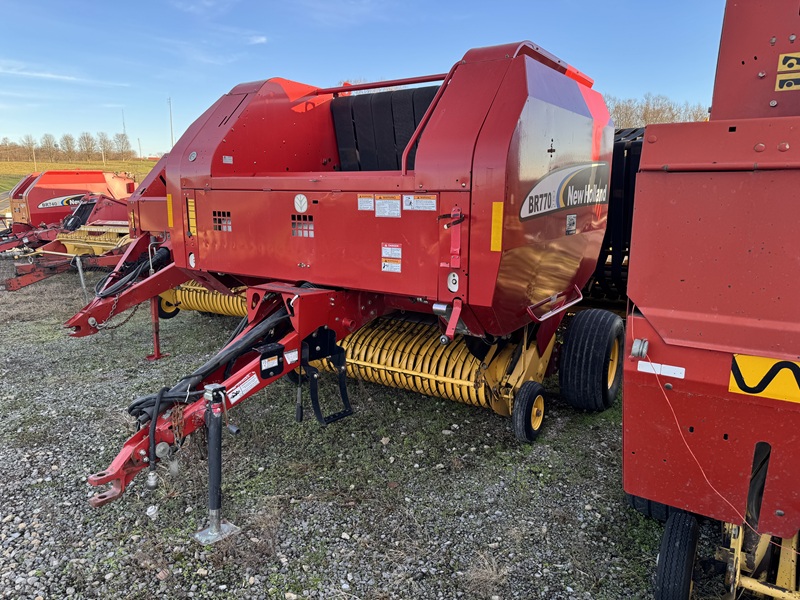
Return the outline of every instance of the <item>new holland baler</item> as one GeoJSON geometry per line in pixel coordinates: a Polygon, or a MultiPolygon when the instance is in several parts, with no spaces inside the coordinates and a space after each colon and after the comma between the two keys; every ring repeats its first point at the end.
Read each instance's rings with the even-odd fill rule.
{"type": "Polygon", "coordinates": [[[133,193],[136,184],[128,175],[92,170],[51,170],[38,173],[32,173],[22,178],[10,193],[10,207],[12,215],[12,222],[10,227],[0,232],[0,252],[22,248],[34,249],[53,240],[62,228],[61,224],[64,219],[71,216],[86,194],[102,195],[114,199],[125,199],[133,193]]]}
{"type": "MultiPolygon", "coordinates": [[[[130,198],[135,240],[94,301],[67,323],[75,336],[94,334],[124,309],[190,281],[229,298],[244,287],[247,316],[233,340],[215,357],[170,388],[136,400],[129,409],[141,426],[106,470],[89,477],[91,485],[111,485],[91,500],[97,506],[119,497],[135,474],[178,450],[185,436],[285,374],[309,382],[312,407],[319,422],[329,423],[350,413],[345,373],[486,407],[512,417],[515,436],[530,442],[540,431],[545,408],[541,382],[551,361],[557,329],[596,268],[608,217],[609,177],[614,131],[605,105],[589,78],[530,42],[470,50],[447,74],[324,89],[277,78],[238,86],[205,111],[130,198]],[[338,373],[342,411],[325,417],[320,409],[317,384],[319,359],[326,359],[338,373]]],[[[603,310],[586,310],[572,320],[560,358],[561,395],[578,408],[602,411],[615,399],[621,380],[623,334],[621,318],[603,310]]]]}
{"type": "Polygon", "coordinates": [[[658,560],[655,597],[659,600],[685,600],[690,597],[699,530],[695,514],[724,522],[726,546],[718,555],[727,563],[726,579],[732,599],[748,591],[762,597],[800,599],[798,561],[800,518],[800,469],[794,453],[800,438],[800,286],[794,277],[800,255],[795,187],[800,167],[800,48],[798,42],[800,19],[797,2],[786,0],[727,2],[709,122],[649,126],[646,130],[637,182],[629,279],[630,311],[628,315],[623,410],[623,476],[625,491],[634,496],[634,504],[668,518],[658,560]]]}

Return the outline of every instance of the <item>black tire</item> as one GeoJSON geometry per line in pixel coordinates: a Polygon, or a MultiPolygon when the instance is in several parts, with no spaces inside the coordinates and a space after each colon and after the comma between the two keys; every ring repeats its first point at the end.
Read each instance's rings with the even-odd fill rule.
{"type": "Polygon", "coordinates": [[[644,516],[650,518],[663,522],[667,521],[670,515],[676,512],[681,512],[677,508],[630,494],[626,494],[626,501],[629,506],[644,516]]]}
{"type": "Polygon", "coordinates": [[[545,413],[545,389],[539,382],[529,381],[522,384],[514,399],[512,410],[512,425],[515,436],[520,442],[531,443],[539,436],[545,413]]]}
{"type": "Polygon", "coordinates": [[[599,412],[611,407],[621,388],[624,350],[624,324],[620,317],[608,311],[596,309],[590,309],[577,313],[567,328],[560,359],[559,376],[561,396],[575,409],[593,412],[599,412]]]}
{"type": "Polygon", "coordinates": [[[689,600],[692,590],[692,577],[696,555],[699,536],[698,522],[692,514],[681,511],[672,513],[667,521],[659,552],[656,574],[655,600],[689,600]]]}
{"type": "Polygon", "coordinates": [[[176,305],[168,301],[164,297],[159,296],[158,301],[158,315],[160,319],[170,319],[178,315],[180,308],[176,305]]]}

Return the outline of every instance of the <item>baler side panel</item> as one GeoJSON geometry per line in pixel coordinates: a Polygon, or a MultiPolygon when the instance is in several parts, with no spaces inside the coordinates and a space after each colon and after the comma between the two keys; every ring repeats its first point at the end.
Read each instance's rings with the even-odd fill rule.
{"type": "Polygon", "coordinates": [[[370,196],[373,208],[359,210],[359,194],[348,192],[303,192],[308,208],[302,213],[296,209],[295,198],[300,192],[275,191],[267,192],[215,190],[193,190],[197,217],[196,256],[197,269],[243,275],[262,274],[270,279],[292,282],[311,281],[316,284],[436,299],[439,268],[439,231],[442,226],[436,210],[402,210],[402,195],[366,189],[360,205],[364,207],[364,196],[370,196]]]}
{"type": "Polygon", "coordinates": [[[728,392],[732,366],[732,354],[666,344],[643,316],[634,314],[628,317],[626,347],[631,348],[634,339],[648,339],[648,359],[628,358],[625,363],[625,396],[623,406],[623,482],[625,492],[704,515],[724,522],[742,523],[747,507],[747,495],[756,444],[767,441],[772,448],[760,514],[758,531],[791,538],[800,528],[800,489],[797,485],[797,465],[793,450],[800,441],[800,407],[798,403],[728,392]],[[651,365],[666,365],[670,373],[676,368],[686,369],[681,378],[662,374],[657,378],[651,365]]]}
{"type": "Polygon", "coordinates": [[[797,36],[800,29],[800,13],[797,2],[784,0],[750,0],[746,2],[726,2],[710,120],[751,118],[771,118],[797,115],[800,111],[800,96],[797,92],[800,85],[800,66],[797,36]]]}
{"type": "Polygon", "coordinates": [[[211,166],[216,149],[229,130],[227,126],[253,98],[255,85],[246,86],[244,94],[229,94],[222,97],[192,124],[175,145],[166,160],[166,185],[167,199],[171,198],[173,225],[170,230],[174,250],[173,258],[177,266],[188,268],[188,255],[196,250],[196,236],[188,235],[189,216],[187,212],[187,199],[194,199],[194,189],[204,189],[211,186],[211,166]]]}
{"type": "Polygon", "coordinates": [[[229,130],[215,149],[211,167],[211,177],[253,176],[270,173],[277,174],[318,171],[334,172],[340,166],[330,106],[331,95],[314,95],[316,88],[303,84],[274,77],[264,83],[257,93],[242,101],[242,106],[234,117],[223,116],[218,127],[229,130]]]}
{"type": "Polygon", "coordinates": [[[455,190],[472,189],[471,174],[476,141],[484,124],[485,119],[511,61],[506,59],[463,64],[457,67],[428,122],[420,139],[416,155],[415,169],[416,183],[421,190],[455,190]]]}
{"type": "Polygon", "coordinates": [[[797,319],[797,308],[800,304],[800,290],[793,275],[797,270],[800,242],[792,215],[796,214],[795,190],[797,177],[795,171],[693,173],[641,172],[638,176],[631,253],[629,296],[668,344],[797,360],[800,355],[800,324],[797,319]],[[767,203],[755,201],[767,189],[771,190],[767,203]],[[698,250],[693,240],[703,240],[702,252],[698,250]]]}
{"type": "Polygon", "coordinates": [[[605,200],[571,209],[558,208],[533,217],[522,218],[522,212],[535,185],[550,173],[575,165],[610,164],[613,132],[605,109],[594,116],[584,93],[595,94],[575,81],[527,56],[520,56],[512,63],[487,119],[477,147],[474,170],[475,189],[471,237],[473,262],[470,295],[472,307],[489,333],[499,335],[523,326],[531,320],[524,308],[551,295],[584,285],[593,271],[603,238],[607,210],[608,168],[591,183],[605,190],[605,200]],[[497,218],[503,219],[499,245],[497,218]],[[488,279],[496,281],[496,286],[479,285],[488,279]],[[495,209],[496,202],[503,202],[502,211],[495,209]]]}

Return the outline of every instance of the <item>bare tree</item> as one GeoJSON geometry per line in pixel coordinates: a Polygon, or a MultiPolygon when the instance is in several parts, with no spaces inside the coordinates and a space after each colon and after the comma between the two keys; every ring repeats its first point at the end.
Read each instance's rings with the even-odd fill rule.
{"type": "Polygon", "coordinates": [[[127,160],[131,152],[131,144],[127,134],[125,133],[118,133],[114,135],[113,142],[115,148],[118,154],[118,158],[123,161],[127,160]]]}
{"type": "Polygon", "coordinates": [[[75,158],[77,146],[76,145],[76,140],[72,134],[67,133],[62,135],[59,143],[61,150],[64,154],[67,161],[73,161],[75,158]]]}
{"type": "Polygon", "coordinates": [[[10,141],[9,137],[3,137],[0,141],[0,153],[7,162],[11,161],[11,159],[17,145],[10,141]]]}
{"type": "Polygon", "coordinates": [[[686,102],[681,105],[663,95],[655,95],[647,93],[642,99],[622,99],[611,96],[605,96],[606,103],[617,128],[625,128],[642,127],[649,124],[694,121],[704,120],[707,116],[707,111],[700,103],[692,104],[686,102]]]}
{"type": "Polygon", "coordinates": [[[82,132],[77,141],[78,149],[87,162],[91,160],[96,149],[96,143],[94,138],[90,132],[82,132]]]}
{"type": "Polygon", "coordinates": [[[40,143],[40,147],[42,155],[45,159],[51,162],[55,162],[58,152],[58,145],[55,136],[49,133],[45,133],[41,138],[40,143]]]}
{"type": "Polygon", "coordinates": [[[37,158],[36,157],[36,151],[37,143],[35,138],[31,134],[27,134],[20,139],[20,145],[25,149],[28,157],[31,158],[34,163],[34,168],[36,169],[37,158]]]}
{"type": "Polygon", "coordinates": [[[104,163],[111,158],[111,153],[113,150],[113,143],[111,139],[106,132],[99,132],[97,135],[97,145],[100,151],[103,162],[104,163]]]}

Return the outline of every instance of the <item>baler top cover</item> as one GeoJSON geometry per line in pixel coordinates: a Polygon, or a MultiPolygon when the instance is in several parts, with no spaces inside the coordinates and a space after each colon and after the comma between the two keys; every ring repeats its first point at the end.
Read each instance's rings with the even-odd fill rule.
{"type": "Polygon", "coordinates": [[[144,204],[148,195],[166,196],[167,222],[177,267],[207,276],[218,273],[230,274],[251,285],[259,281],[311,282],[321,286],[378,292],[399,308],[432,313],[434,305],[462,304],[462,333],[504,335],[530,322],[530,308],[557,294],[577,294],[594,270],[605,227],[613,129],[605,104],[586,77],[529,42],[471,50],[445,75],[348,87],[323,89],[278,78],[239,85],[219,100],[190,127],[163,162],[163,171],[133,197],[144,204]],[[400,89],[354,94],[388,86],[400,89]]]}

